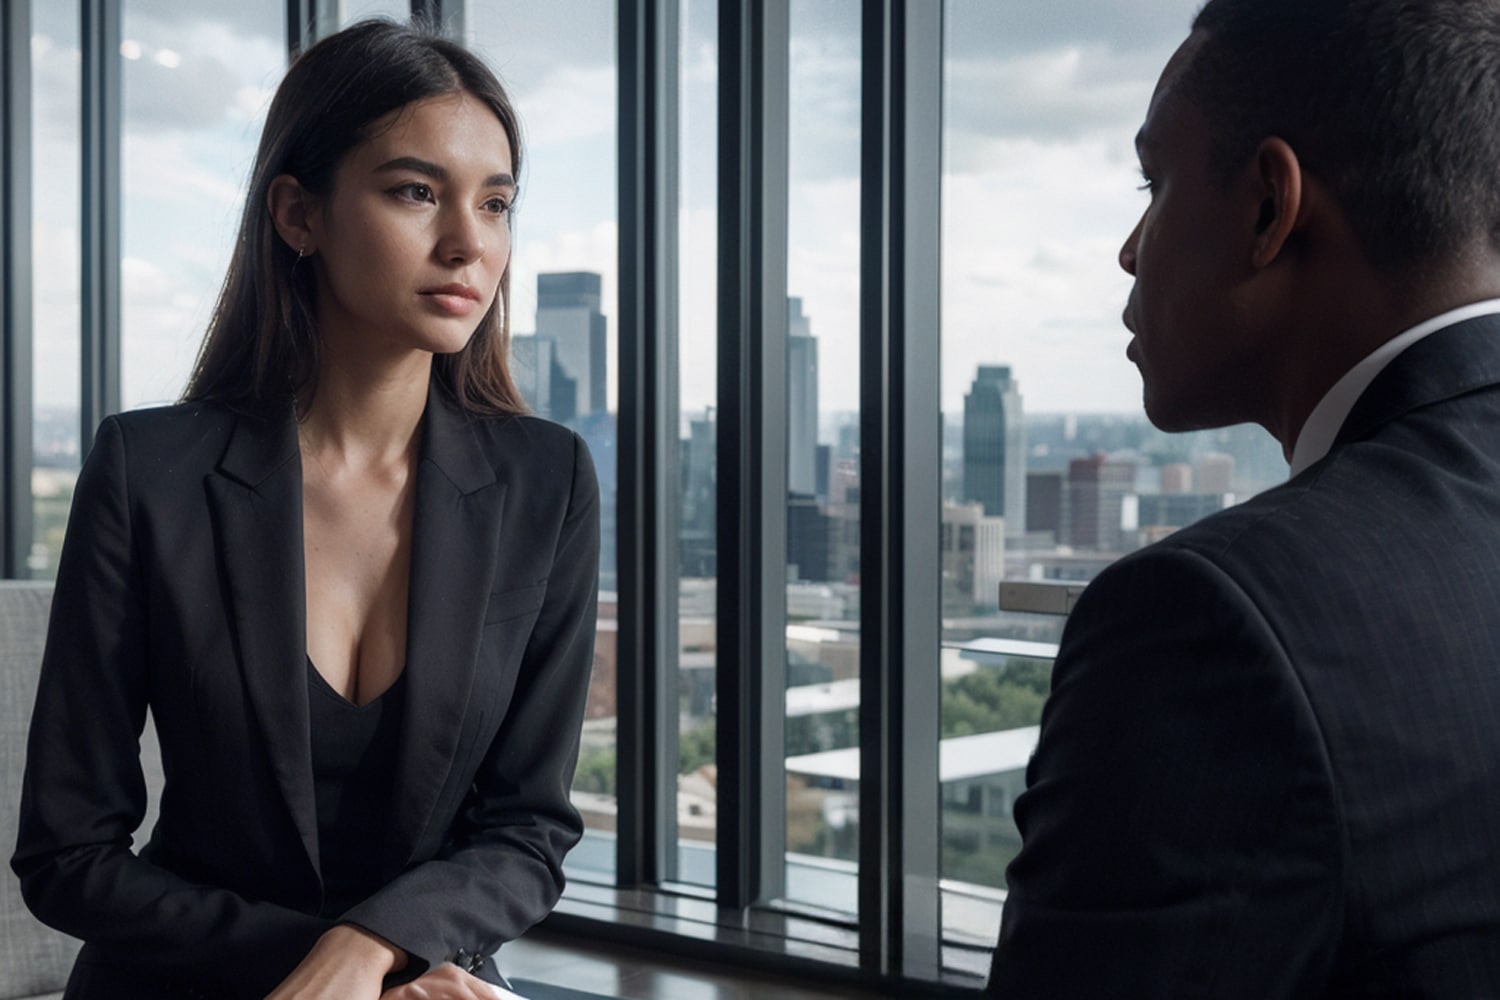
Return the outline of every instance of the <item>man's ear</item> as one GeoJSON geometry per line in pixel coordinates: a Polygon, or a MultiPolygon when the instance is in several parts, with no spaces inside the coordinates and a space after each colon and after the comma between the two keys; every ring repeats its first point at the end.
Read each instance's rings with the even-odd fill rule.
{"type": "Polygon", "coordinates": [[[1257,269],[1267,267],[1277,259],[1300,222],[1305,208],[1303,178],[1299,159],[1288,143],[1279,138],[1271,137],[1262,141],[1255,155],[1258,189],[1262,197],[1256,209],[1252,263],[1257,269]]]}
{"type": "Polygon", "coordinates": [[[316,201],[297,179],[287,174],[281,174],[272,180],[267,193],[267,208],[278,233],[286,244],[301,256],[312,255],[317,249],[313,223],[316,212],[316,201]]]}

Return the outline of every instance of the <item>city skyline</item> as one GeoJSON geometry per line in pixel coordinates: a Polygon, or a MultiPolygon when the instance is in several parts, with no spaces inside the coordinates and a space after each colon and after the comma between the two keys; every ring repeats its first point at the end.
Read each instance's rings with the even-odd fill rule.
{"type": "MultiPolygon", "coordinates": [[[[1130,280],[1114,264],[1117,248],[1142,206],[1131,145],[1157,70],[1185,30],[1195,4],[1182,0],[1091,5],[1091,17],[1067,15],[1035,0],[1015,5],[948,0],[945,78],[943,328],[933,339],[942,352],[944,411],[958,409],[970,370],[999,347],[1025,376],[1037,412],[1137,412],[1141,403],[1138,376],[1123,355],[1127,335],[1118,321],[1130,280]]],[[[186,12],[145,3],[126,5],[124,193],[125,403],[130,407],[172,400],[182,389],[224,270],[259,122],[284,64],[280,9],[210,0],[186,12]]],[[[514,327],[525,330],[536,310],[535,276],[544,272],[588,270],[601,274],[601,312],[614,330],[617,297],[613,4],[579,0],[565,5],[472,4],[466,35],[510,84],[528,131],[526,175],[515,220],[514,327]]],[[[830,411],[856,408],[858,205],[859,6],[850,2],[793,5],[789,293],[820,319],[824,366],[836,374],[821,387],[821,403],[830,411]]],[[[39,9],[34,27],[36,154],[36,400],[48,405],[77,398],[77,277],[77,132],[63,126],[78,115],[76,12],[64,6],[39,9]]],[[[683,5],[683,104],[681,369],[712,372],[715,363],[713,254],[716,232],[712,142],[717,37],[711,6],[692,0],[683,5]]],[[[710,378],[682,384],[684,410],[712,405],[710,378]]],[[[382,12],[389,4],[351,3],[350,15],[382,12]]],[[[619,346],[612,335],[605,347],[614,372],[619,346]]],[[[614,409],[616,388],[610,378],[606,406],[614,409]]]]}

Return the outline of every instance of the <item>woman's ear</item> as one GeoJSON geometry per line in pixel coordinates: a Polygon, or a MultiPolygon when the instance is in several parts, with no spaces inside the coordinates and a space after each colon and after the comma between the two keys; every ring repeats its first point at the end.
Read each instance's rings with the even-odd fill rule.
{"type": "Polygon", "coordinates": [[[290,175],[282,174],[272,180],[267,193],[267,208],[278,233],[286,244],[301,256],[309,256],[317,251],[316,242],[313,230],[313,222],[316,206],[314,200],[298,180],[290,175]]]}
{"type": "Polygon", "coordinates": [[[1253,264],[1262,269],[1274,262],[1303,220],[1305,206],[1302,170],[1296,153],[1283,139],[1272,137],[1264,140],[1256,152],[1257,181],[1261,199],[1255,210],[1253,264]]]}

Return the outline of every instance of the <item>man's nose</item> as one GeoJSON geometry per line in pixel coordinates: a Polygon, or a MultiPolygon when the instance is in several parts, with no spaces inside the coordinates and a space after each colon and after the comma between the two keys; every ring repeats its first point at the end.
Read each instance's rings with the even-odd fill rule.
{"type": "Polygon", "coordinates": [[[1133,277],[1136,273],[1137,249],[1141,227],[1144,216],[1142,216],[1128,236],[1119,251],[1118,260],[1122,269],[1133,277]]]}

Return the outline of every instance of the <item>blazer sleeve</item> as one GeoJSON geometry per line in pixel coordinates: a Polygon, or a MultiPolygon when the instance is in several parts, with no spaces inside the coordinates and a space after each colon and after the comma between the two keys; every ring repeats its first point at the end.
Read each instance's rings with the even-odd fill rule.
{"type": "Polygon", "coordinates": [[[133,536],[125,440],[119,422],[106,418],[78,480],[56,585],[38,692],[30,728],[20,810],[18,843],[12,862],[28,906],[43,922],[131,962],[168,975],[208,976],[265,993],[304,956],[329,923],[271,903],[253,902],[227,890],[192,883],[143,860],[132,851],[132,836],[146,813],[146,791],[138,754],[147,706],[149,659],[142,583],[150,569],[140,565],[133,536]]]}
{"type": "Polygon", "coordinates": [[[345,914],[342,920],[361,926],[402,947],[411,958],[406,978],[445,961],[482,960],[551,911],[563,889],[562,858],[581,837],[584,825],[569,799],[591,670],[596,626],[599,549],[599,490],[592,462],[583,441],[574,434],[571,487],[540,612],[525,647],[517,687],[494,740],[483,757],[472,788],[444,850],[435,858],[415,866],[345,914]]]}
{"type": "Polygon", "coordinates": [[[1279,998],[1319,994],[1343,924],[1342,822],[1318,725],[1282,644],[1263,613],[1219,566],[1191,550],[1160,547],[1116,563],[1085,590],[1065,631],[1025,791],[1014,808],[1024,847],[1007,870],[1008,892],[989,987],[990,995],[1008,998],[1279,998]]]}

